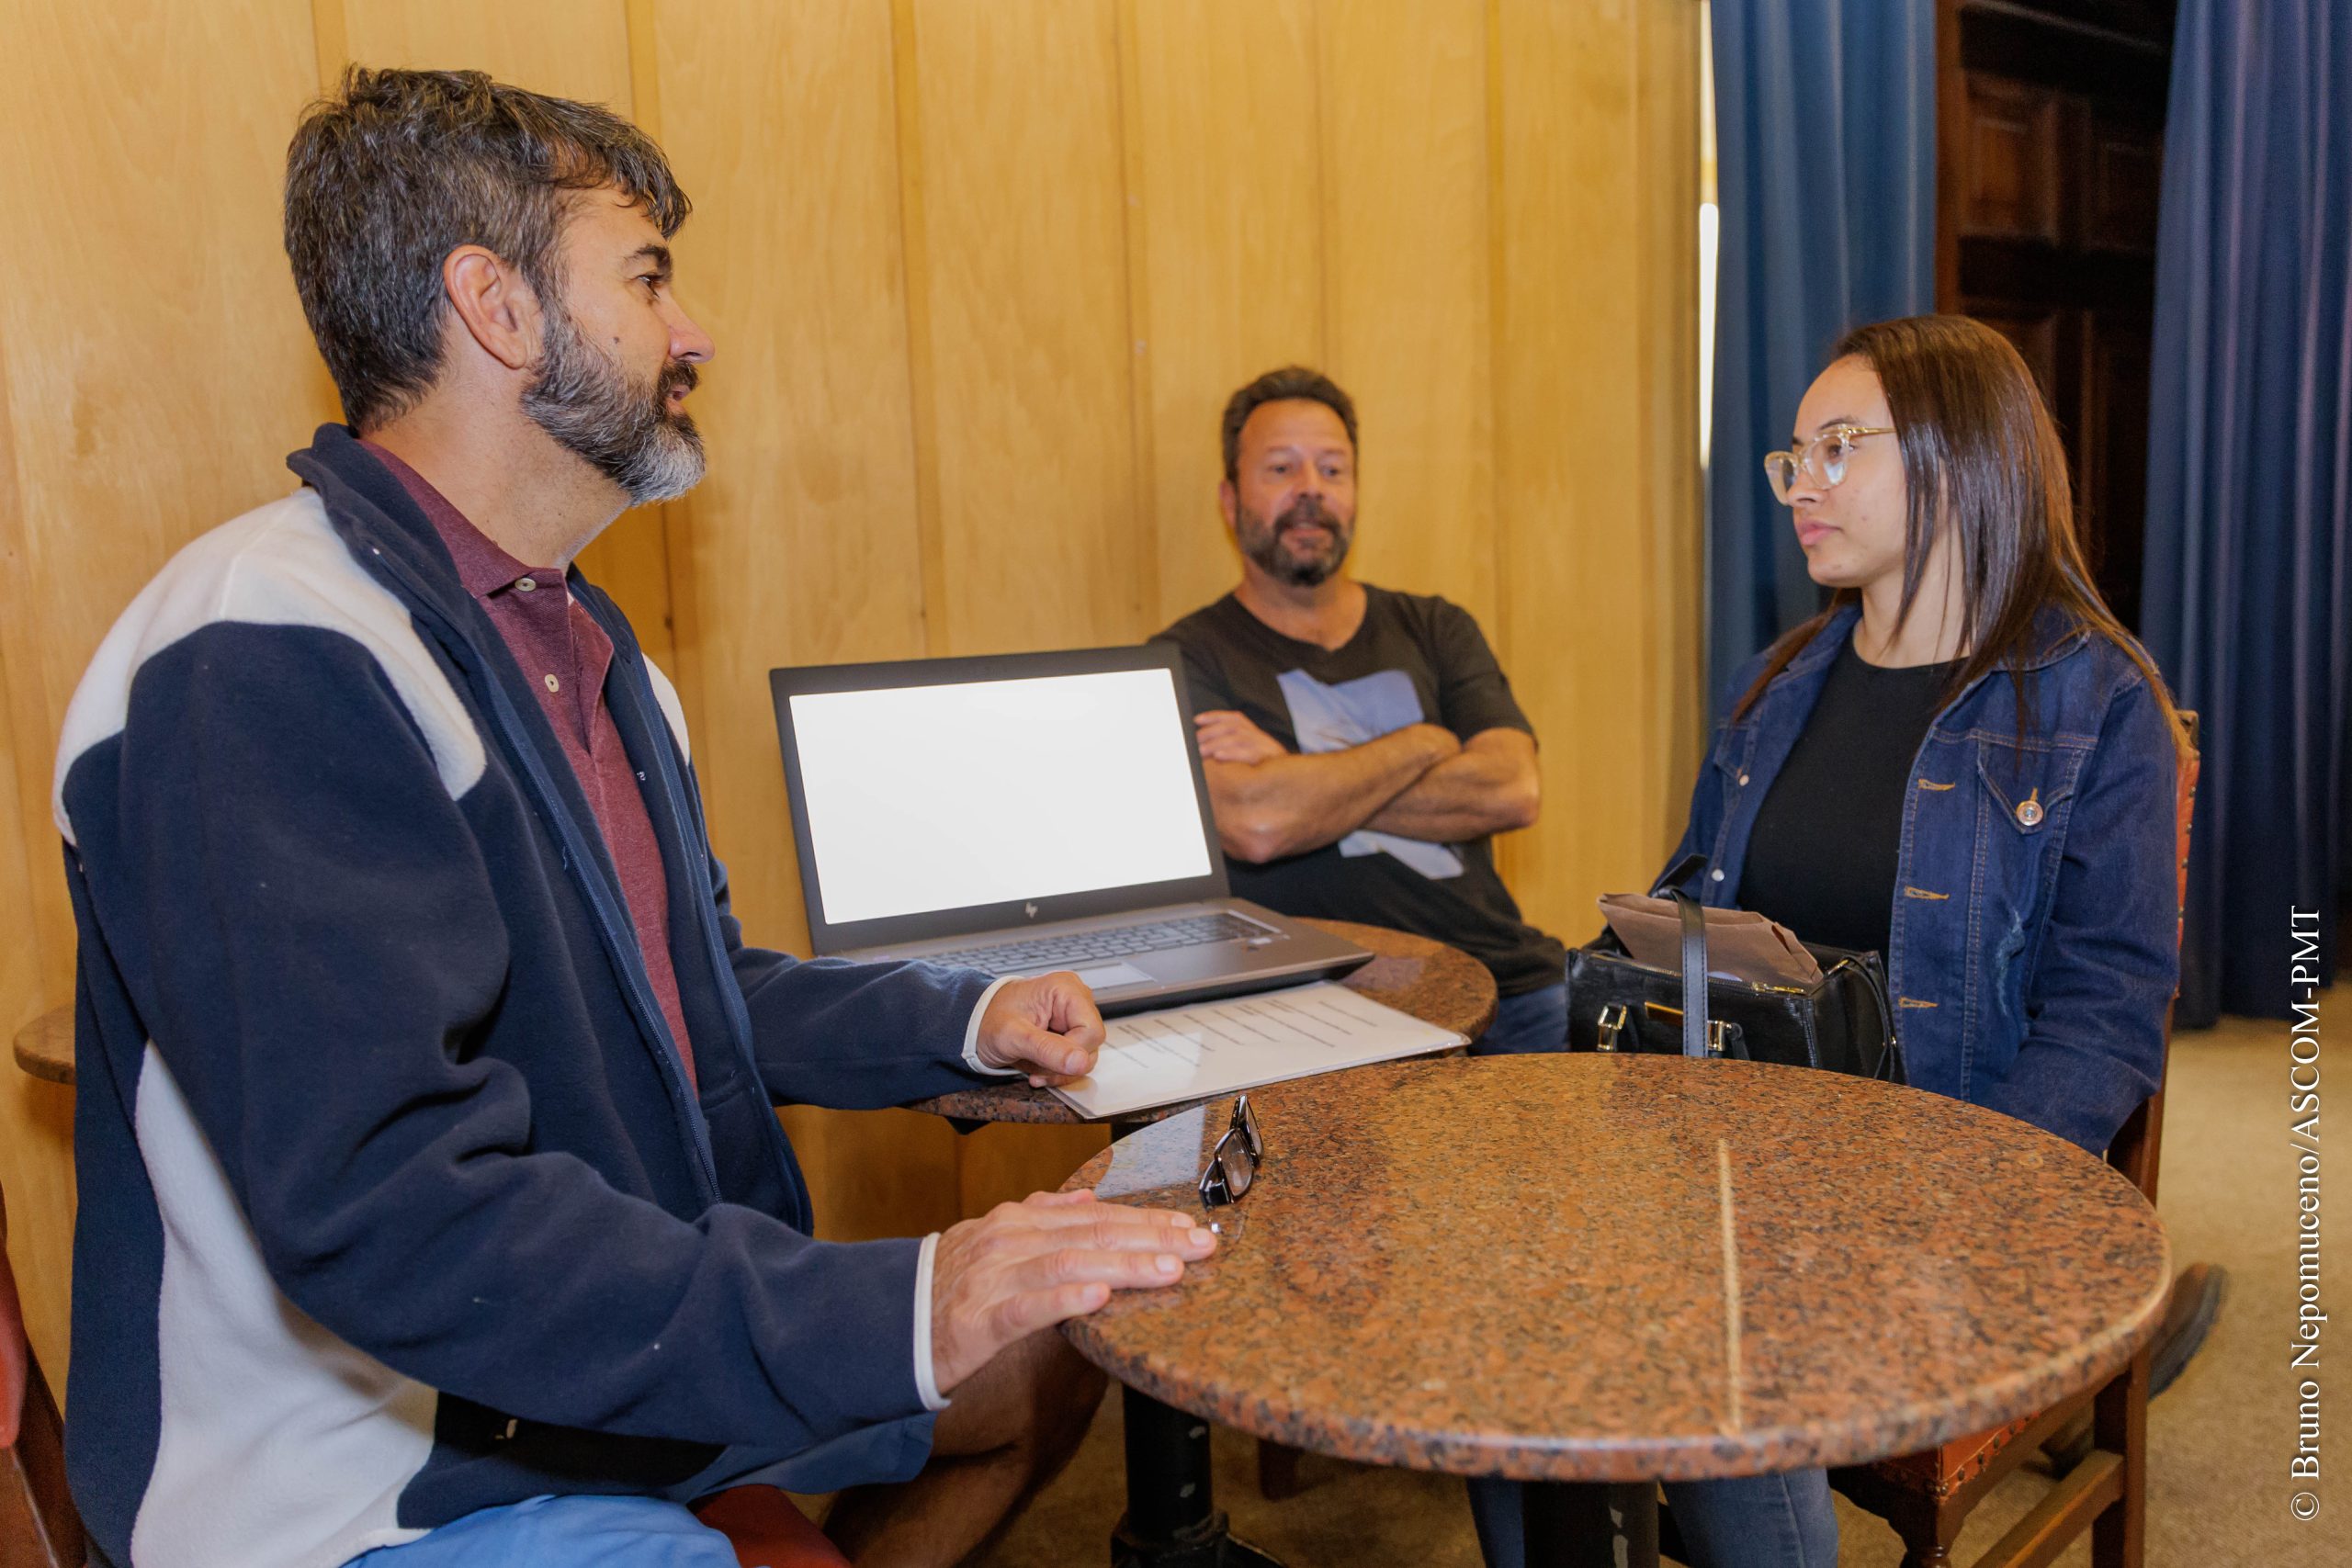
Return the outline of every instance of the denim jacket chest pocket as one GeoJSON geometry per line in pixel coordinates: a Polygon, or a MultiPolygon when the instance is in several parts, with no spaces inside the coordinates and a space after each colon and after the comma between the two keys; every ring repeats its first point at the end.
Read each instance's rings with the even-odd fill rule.
{"type": "Polygon", "coordinates": [[[1718,785],[1717,807],[1713,818],[1711,835],[1692,847],[1708,857],[1710,870],[1702,875],[1699,894],[1703,903],[1721,901],[1724,868],[1744,861],[1744,841],[1759,800],[1744,800],[1750,780],[1750,768],[1761,727],[1752,718],[1723,725],[1710,753],[1718,785]]]}
{"type": "MultiPolygon", "coordinates": [[[[2093,742],[2060,735],[2020,742],[2013,732],[1973,730],[1955,750],[1973,766],[1968,783],[1974,795],[1965,951],[1984,968],[1965,978],[1965,1026],[1972,1040],[2008,1042],[2022,1036],[2024,999],[2036,959],[2030,934],[2041,930],[2056,886],[2079,776],[2093,742]]],[[[2006,1060],[1981,1064],[1996,1074],[2007,1071],[2006,1060]]]]}
{"type": "Polygon", "coordinates": [[[2021,745],[2015,735],[1977,730],[1970,736],[1967,749],[1973,751],[1978,801],[1975,863],[1971,883],[1981,897],[1997,899],[2021,919],[2035,914],[2054,883],[2058,856],[2064,844],[2078,775],[2094,742],[2088,738],[2037,738],[2021,745]]]}

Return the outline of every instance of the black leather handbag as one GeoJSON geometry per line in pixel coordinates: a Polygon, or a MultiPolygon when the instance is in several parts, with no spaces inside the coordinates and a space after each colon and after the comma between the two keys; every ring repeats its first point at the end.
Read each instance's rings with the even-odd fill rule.
{"type": "Polygon", "coordinates": [[[1681,921],[1681,966],[1679,974],[1634,963],[1612,931],[1568,953],[1569,1049],[1727,1057],[1811,1067],[1902,1083],[1903,1062],[1881,955],[1804,943],[1822,969],[1821,979],[1807,987],[1752,983],[1709,976],[1702,907],[1677,886],[1704,863],[1694,859],[1670,870],[1653,894],[1674,901],[1681,921]]]}

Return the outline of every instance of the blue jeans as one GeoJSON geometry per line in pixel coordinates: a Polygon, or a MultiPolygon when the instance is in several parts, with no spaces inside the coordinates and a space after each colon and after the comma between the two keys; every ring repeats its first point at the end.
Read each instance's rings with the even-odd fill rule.
{"type": "Polygon", "coordinates": [[[727,1536],[702,1524],[684,1504],[737,1485],[761,1483],[804,1494],[831,1493],[853,1485],[907,1481],[920,1472],[928,1457],[936,1416],[926,1414],[859,1428],[788,1455],[749,1445],[729,1446],[701,1472],[669,1489],[670,1496],[579,1495],[536,1497],[465,1515],[411,1542],[361,1553],[343,1568],[738,1568],[735,1550],[727,1536]]]}
{"type": "Polygon", "coordinates": [[[1498,1000],[1494,1021],[1485,1033],[1470,1046],[1473,1055],[1565,1051],[1567,1033],[1567,992],[1565,980],[1559,983],[1498,1000]]]}
{"type": "MultiPolygon", "coordinates": [[[[1667,1498],[1688,1551],[1690,1568],[1836,1568],[1839,1533],[1825,1470],[1811,1470],[1713,1481],[1664,1483],[1667,1498]]],[[[1523,1568],[1525,1557],[1520,1483],[1489,1478],[1471,1478],[1469,1484],[1474,1521],[1487,1568],[1523,1568]]]]}
{"type": "Polygon", "coordinates": [[[352,1560],[345,1568],[737,1568],[738,1559],[729,1538],[702,1525],[684,1505],[647,1496],[570,1495],[538,1497],[468,1515],[406,1544],[374,1550],[352,1560]]]}

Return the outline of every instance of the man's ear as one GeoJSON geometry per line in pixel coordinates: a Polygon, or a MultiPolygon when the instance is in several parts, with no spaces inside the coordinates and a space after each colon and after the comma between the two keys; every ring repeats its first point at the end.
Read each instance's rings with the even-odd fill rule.
{"type": "Polygon", "coordinates": [[[468,244],[457,247],[446,257],[441,270],[445,295],[460,323],[481,351],[509,369],[521,370],[536,362],[540,349],[541,310],[534,290],[510,265],[484,246],[468,244]]]}
{"type": "Polygon", "coordinates": [[[1220,512],[1228,533],[1235,529],[1237,518],[1238,492],[1233,480],[1221,480],[1218,489],[1218,503],[1220,512]]]}

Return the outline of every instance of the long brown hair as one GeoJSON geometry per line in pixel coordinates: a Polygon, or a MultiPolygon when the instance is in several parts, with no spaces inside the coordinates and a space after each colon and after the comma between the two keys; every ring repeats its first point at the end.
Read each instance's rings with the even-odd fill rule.
{"type": "MultiPolygon", "coordinates": [[[[2020,736],[2030,726],[2023,670],[2040,615],[2054,606],[2076,627],[2114,643],[2144,674],[2185,752],[2187,737],[2159,671],[2108,608],[2094,583],[2075,527],[2071,489],[2063,446],[2030,372],[2009,341],[1973,318],[1928,314],[1859,327],[1838,343],[1831,358],[1860,357],[1877,374],[1895,427],[1907,486],[1904,580],[1896,626],[1908,621],[1931,550],[1944,528],[1952,529],[1962,604],[1962,644],[1968,650],[1947,690],[1946,701],[1996,667],[2007,667],[2018,683],[2020,736]]],[[[1763,671],[1736,705],[1733,717],[1744,716],[1768,686],[1858,592],[1838,590],[1828,607],[1776,643],[1763,671]]]]}

